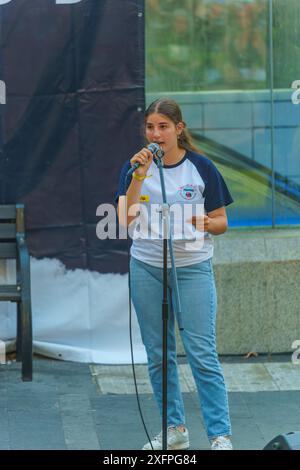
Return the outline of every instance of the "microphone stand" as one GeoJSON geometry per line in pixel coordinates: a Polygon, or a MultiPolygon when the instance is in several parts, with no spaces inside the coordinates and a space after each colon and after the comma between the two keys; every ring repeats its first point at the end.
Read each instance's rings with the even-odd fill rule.
{"type": "Polygon", "coordinates": [[[163,169],[163,164],[162,159],[164,154],[160,148],[155,154],[157,167],[159,169],[163,203],[161,211],[162,215],[163,247],[163,289],[162,312],[163,329],[162,354],[162,449],[167,451],[167,391],[167,382],[168,338],[168,321],[169,317],[168,294],[168,274],[167,261],[168,245],[170,254],[176,302],[176,316],[179,329],[183,331],[181,313],[181,306],[176,269],[173,251],[173,243],[170,227],[170,208],[167,202],[163,169]]]}

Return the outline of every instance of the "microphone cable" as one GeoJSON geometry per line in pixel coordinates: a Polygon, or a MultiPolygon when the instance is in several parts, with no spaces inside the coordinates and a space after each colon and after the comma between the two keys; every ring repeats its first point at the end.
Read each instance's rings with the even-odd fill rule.
{"type": "MultiPolygon", "coordinates": [[[[136,377],[136,373],[134,359],[133,343],[132,334],[132,315],[131,292],[131,284],[130,265],[130,261],[131,257],[130,252],[130,245],[128,233],[128,226],[127,228],[127,251],[128,273],[128,289],[129,311],[129,333],[130,343],[131,361],[133,378],[138,409],[144,430],[150,444],[152,452],[154,450],[151,439],[148,432],[146,424],[144,419],[143,412],[141,406],[139,394],[136,377]]],[[[127,175],[125,179],[125,188],[127,194],[127,187],[128,177],[132,175],[127,175]]],[[[127,218],[127,198],[125,204],[126,218],[127,218]]],[[[126,220],[126,227],[127,225],[127,219],[126,220]]],[[[127,197],[125,193],[125,199],[127,197]]]]}

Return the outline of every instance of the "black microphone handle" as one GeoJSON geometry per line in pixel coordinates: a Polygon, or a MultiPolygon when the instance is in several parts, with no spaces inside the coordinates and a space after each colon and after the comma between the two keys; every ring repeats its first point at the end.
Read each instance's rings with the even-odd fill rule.
{"type": "Polygon", "coordinates": [[[141,163],[137,162],[128,170],[127,175],[128,176],[130,176],[135,170],[139,168],[140,164],[141,163]]]}
{"type": "MultiPolygon", "coordinates": [[[[147,147],[151,152],[153,156],[157,156],[158,158],[162,158],[164,154],[164,152],[160,149],[159,145],[155,143],[152,143],[147,146],[147,147]],[[160,156],[159,157],[158,152],[160,152],[160,156]]],[[[136,169],[138,169],[141,164],[138,162],[136,162],[128,171],[126,177],[130,176],[136,169]]]]}

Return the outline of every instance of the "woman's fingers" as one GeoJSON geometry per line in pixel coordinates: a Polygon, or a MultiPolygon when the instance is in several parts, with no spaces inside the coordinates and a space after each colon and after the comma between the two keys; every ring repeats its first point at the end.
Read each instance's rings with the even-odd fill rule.
{"type": "Polygon", "coordinates": [[[192,216],[192,218],[188,219],[187,222],[192,224],[197,230],[202,231],[207,229],[207,224],[208,226],[209,219],[207,215],[203,215],[201,216],[192,216]]]}
{"type": "Polygon", "coordinates": [[[130,161],[133,164],[137,162],[138,162],[144,165],[148,163],[149,160],[152,160],[152,153],[147,149],[145,148],[141,150],[141,151],[134,155],[130,161]]]}
{"type": "Polygon", "coordinates": [[[146,148],[143,148],[136,154],[131,158],[130,162],[132,166],[136,163],[139,163],[140,165],[139,169],[137,171],[138,174],[141,174],[148,170],[152,162],[153,158],[153,156],[150,150],[146,148]]]}

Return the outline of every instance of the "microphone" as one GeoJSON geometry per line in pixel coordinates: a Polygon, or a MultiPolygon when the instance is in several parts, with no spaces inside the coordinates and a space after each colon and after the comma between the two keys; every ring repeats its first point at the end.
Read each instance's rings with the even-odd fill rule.
{"type": "MultiPolygon", "coordinates": [[[[147,149],[149,149],[155,158],[160,159],[162,159],[164,155],[164,153],[163,151],[157,143],[152,143],[147,146],[147,149]]],[[[136,162],[128,171],[126,177],[130,176],[133,172],[141,166],[142,165],[138,162],[136,162]]]]}
{"type": "Polygon", "coordinates": [[[147,147],[152,153],[155,158],[159,159],[163,158],[164,154],[164,152],[157,143],[152,143],[147,146],[147,147]]]}

